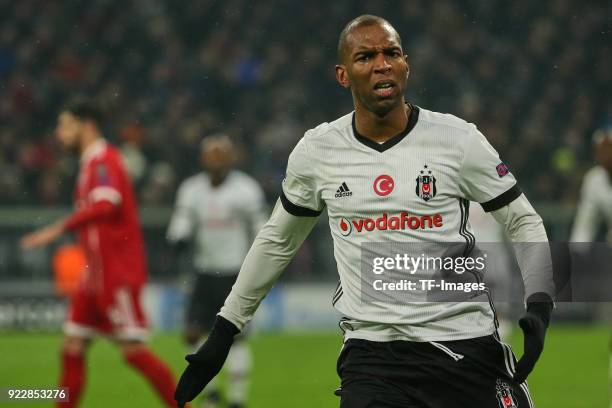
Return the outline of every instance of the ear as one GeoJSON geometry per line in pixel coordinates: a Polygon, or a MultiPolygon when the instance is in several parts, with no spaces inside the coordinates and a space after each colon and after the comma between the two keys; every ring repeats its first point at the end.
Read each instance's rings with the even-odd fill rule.
{"type": "Polygon", "coordinates": [[[409,62],[408,55],[404,55],[405,63],[406,63],[407,77],[408,79],[410,72],[410,66],[409,62]]]}
{"type": "Polygon", "coordinates": [[[342,87],[346,89],[350,88],[350,81],[348,77],[347,71],[345,66],[341,64],[339,64],[335,66],[335,72],[337,81],[342,87]]]}

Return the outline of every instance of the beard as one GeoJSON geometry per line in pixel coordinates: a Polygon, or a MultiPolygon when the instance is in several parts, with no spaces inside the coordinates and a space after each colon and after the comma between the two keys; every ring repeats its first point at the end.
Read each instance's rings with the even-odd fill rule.
{"type": "Polygon", "coordinates": [[[397,97],[393,98],[383,99],[374,99],[368,96],[359,97],[361,104],[369,111],[375,114],[378,118],[383,118],[390,112],[399,106],[403,105],[403,93],[399,93],[397,97]]]}
{"type": "Polygon", "coordinates": [[[63,151],[69,154],[71,154],[80,155],[81,151],[81,135],[77,134],[72,140],[68,141],[60,141],[60,144],[63,151]]]}
{"type": "Polygon", "coordinates": [[[380,118],[383,118],[390,112],[402,103],[398,102],[400,101],[393,101],[393,103],[390,103],[392,101],[385,101],[389,103],[379,104],[376,105],[372,111],[374,113],[380,118]]]}

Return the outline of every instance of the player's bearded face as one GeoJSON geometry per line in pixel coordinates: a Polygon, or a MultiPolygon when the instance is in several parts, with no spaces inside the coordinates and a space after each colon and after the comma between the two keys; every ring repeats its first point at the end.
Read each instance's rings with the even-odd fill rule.
{"type": "Polygon", "coordinates": [[[77,118],[69,112],[62,112],[59,116],[56,131],[57,137],[64,149],[71,151],[78,151],[80,144],[83,123],[77,118]]]}
{"type": "Polygon", "coordinates": [[[407,59],[403,52],[397,36],[391,27],[380,25],[373,25],[354,29],[347,38],[347,47],[343,64],[344,72],[337,73],[339,82],[344,86],[341,79],[344,74],[347,86],[351,89],[355,101],[370,111],[381,117],[404,103],[404,96],[409,70],[407,59]]]}

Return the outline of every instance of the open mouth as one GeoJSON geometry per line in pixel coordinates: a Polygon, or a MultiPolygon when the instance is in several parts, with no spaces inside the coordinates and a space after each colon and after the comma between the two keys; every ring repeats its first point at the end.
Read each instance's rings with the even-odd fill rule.
{"type": "Polygon", "coordinates": [[[374,91],[378,96],[383,97],[388,97],[392,96],[395,92],[396,86],[395,82],[391,80],[382,80],[377,82],[374,86],[374,91]]]}

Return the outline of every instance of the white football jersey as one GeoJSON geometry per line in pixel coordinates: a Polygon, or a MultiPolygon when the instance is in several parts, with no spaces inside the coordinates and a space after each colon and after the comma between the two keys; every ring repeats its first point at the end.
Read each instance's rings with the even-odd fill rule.
{"type": "Polygon", "coordinates": [[[237,274],[254,237],[264,224],[268,215],[265,209],[265,201],[262,189],[254,179],[241,171],[232,170],[220,186],[213,187],[207,174],[201,173],[186,179],[178,189],[175,207],[167,233],[168,241],[177,241],[194,239],[194,265],[199,272],[215,274],[237,274]]]}
{"type": "Polygon", "coordinates": [[[582,187],[580,200],[572,232],[570,241],[575,242],[592,242],[596,237],[597,232],[601,224],[605,222],[608,230],[607,238],[608,242],[612,243],[612,178],[604,168],[600,166],[596,166],[587,172],[584,178],[582,187]]]}
{"type": "Polygon", "coordinates": [[[300,216],[316,216],[327,209],[340,282],[331,302],[345,317],[341,323],[346,338],[359,338],[375,341],[406,340],[418,341],[453,340],[489,335],[494,332],[494,314],[486,296],[482,295],[471,302],[363,302],[361,272],[362,246],[379,243],[464,243],[468,250],[473,247],[475,240],[468,220],[470,200],[480,203],[486,211],[493,211],[506,205],[522,195],[514,177],[485,138],[474,125],[452,115],[438,113],[413,106],[406,129],[400,134],[380,144],[359,135],[355,127],[354,112],[329,123],[324,123],[306,133],[290,155],[281,200],[287,212],[300,216]]]}

